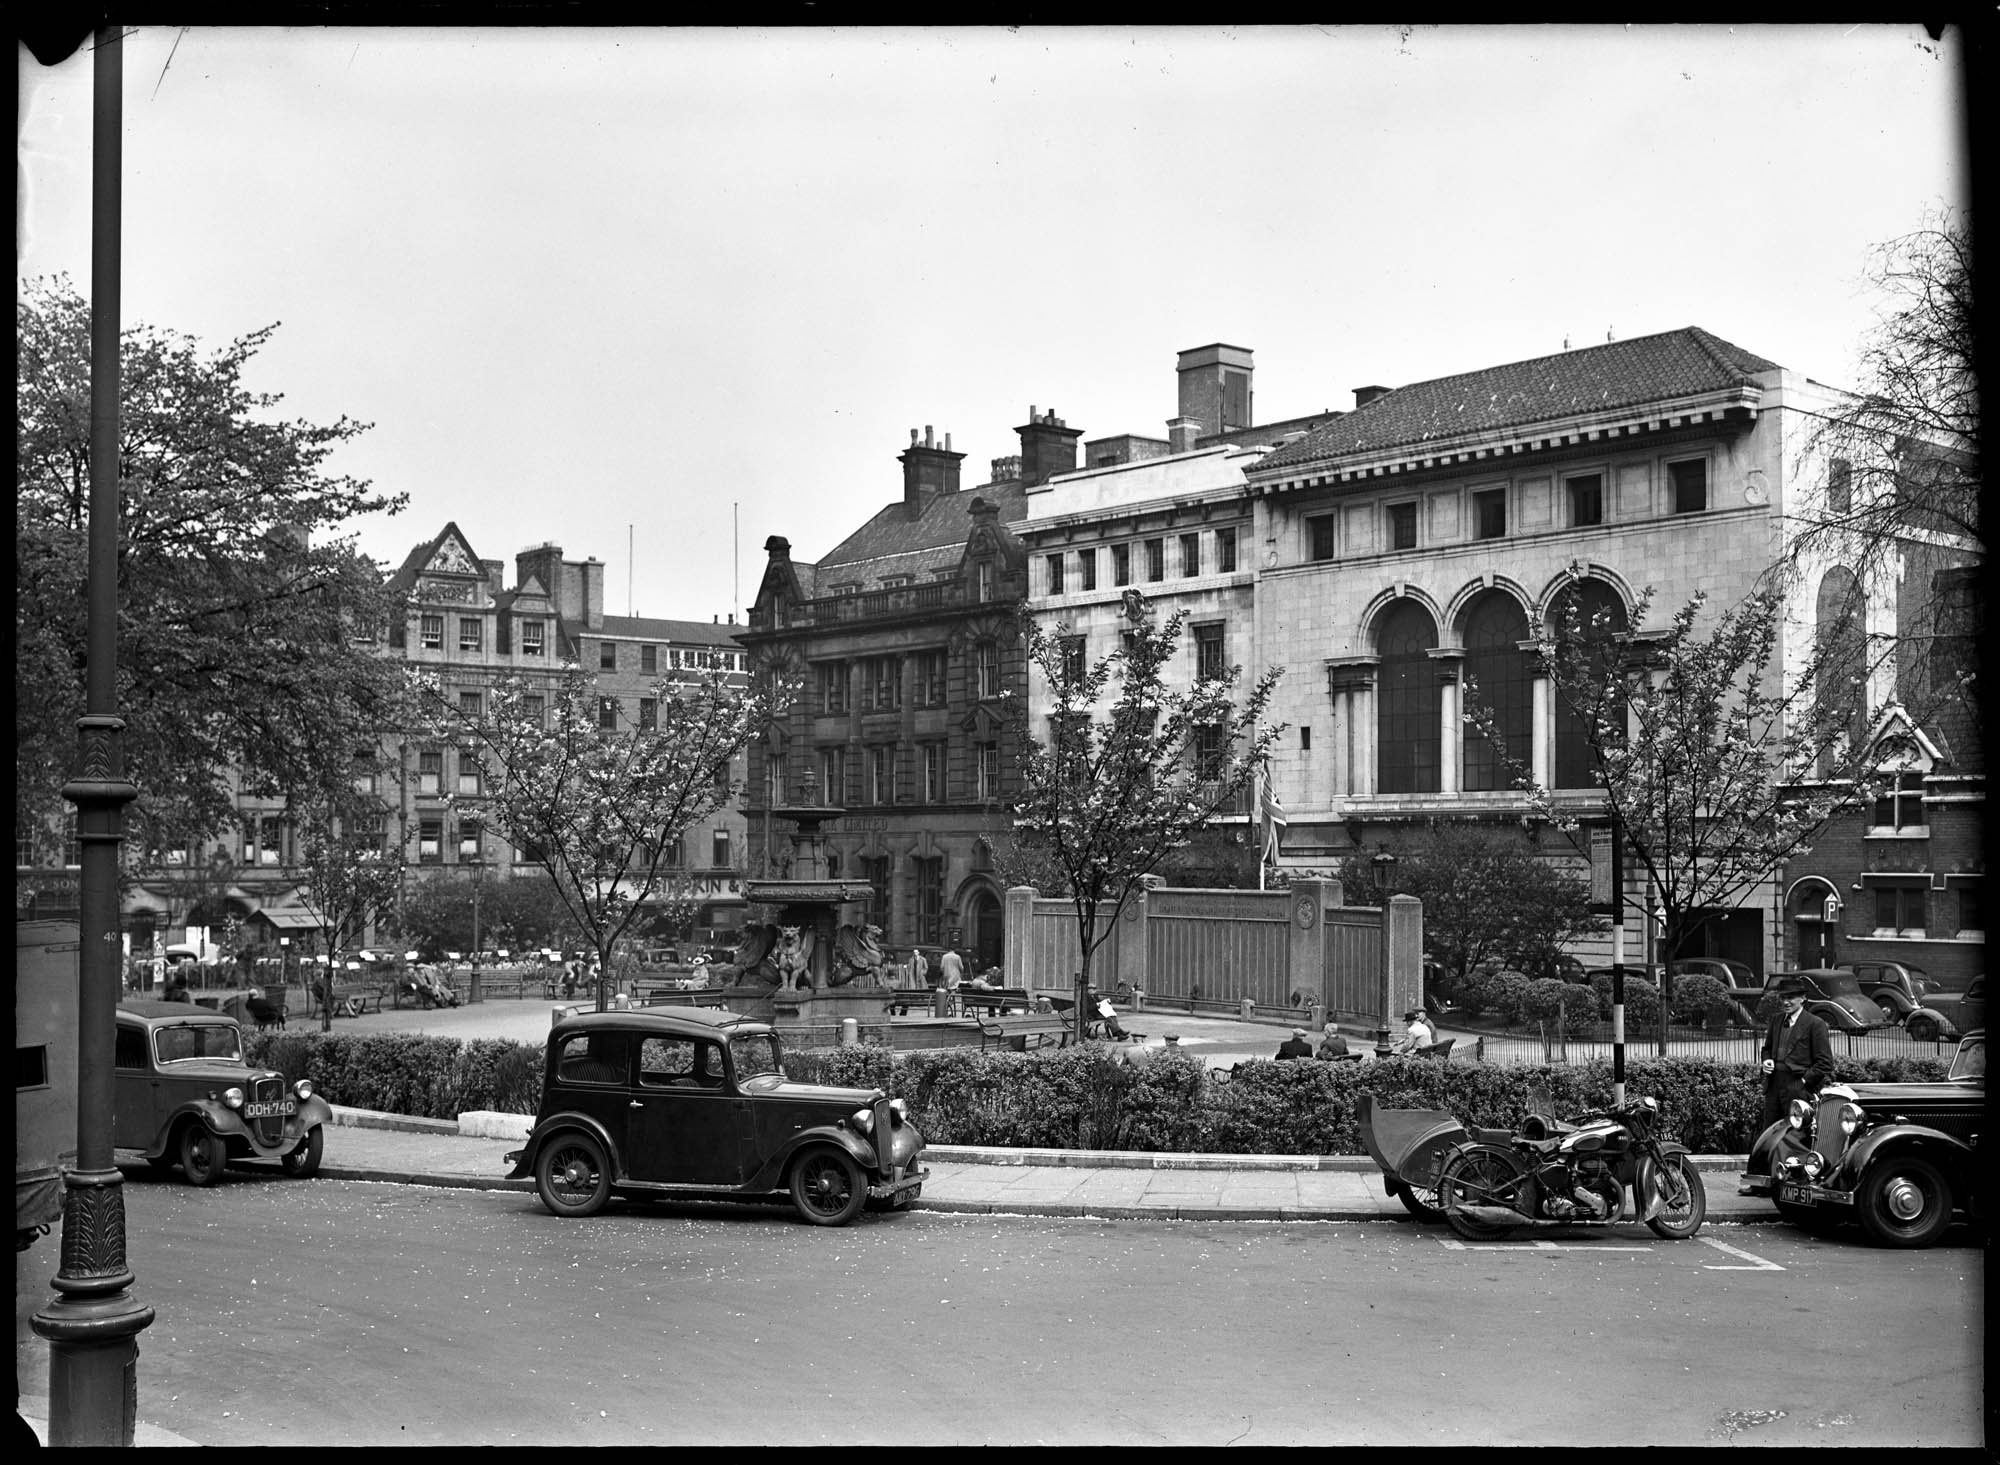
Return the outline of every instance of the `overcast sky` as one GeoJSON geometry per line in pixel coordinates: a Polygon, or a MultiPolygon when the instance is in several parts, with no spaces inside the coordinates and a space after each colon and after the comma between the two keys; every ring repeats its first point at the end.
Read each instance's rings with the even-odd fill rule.
{"type": "MultiPolygon", "coordinates": [[[[1966,189],[1959,46],[1912,27],[1674,27],[757,30],[136,29],[125,57],[124,318],[221,341],[281,321],[249,384],[284,393],[286,415],[374,423],[337,466],[411,498],[406,512],[357,526],[361,547],[390,563],[455,519],[485,559],[548,541],[607,564],[607,611],[708,620],[752,599],[772,533],[814,560],[899,493],[911,426],[952,433],[967,489],[984,481],[1033,404],[1092,436],[1166,433],[1178,350],[1220,341],[1254,349],[1257,421],[1350,406],[1356,385],[1394,385],[1693,324],[1820,380],[1846,384],[1872,308],[1861,283],[1870,245],[1913,230],[1966,189]]],[[[22,49],[17,275],[89,281],[90,55],[43,69],[22,49]]]]}

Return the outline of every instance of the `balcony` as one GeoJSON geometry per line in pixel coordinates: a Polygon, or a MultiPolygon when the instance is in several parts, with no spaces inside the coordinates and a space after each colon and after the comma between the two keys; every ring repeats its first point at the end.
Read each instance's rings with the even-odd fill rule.
{"type": "Polygon", "coordinates": [[[965,586],[953,581],[940,581],[809,600],[793,608],[791,624],[794,629],[819,629],[932,614],[943,608],[967,604],[965,586]]]}

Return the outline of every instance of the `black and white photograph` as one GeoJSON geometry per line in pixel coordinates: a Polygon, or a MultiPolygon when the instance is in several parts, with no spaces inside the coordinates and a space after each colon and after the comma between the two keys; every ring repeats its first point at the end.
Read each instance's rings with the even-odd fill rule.
{"type": "Polygon", "coordinates": [[[83,11],[17,23],[16,1447],[1210,1446],[1864,1448],[1986,1446],[1983,640],[1987,617],[1972,239],[1992,30],[1984,21],[1617,24],[607,24],[585,10],[383,15],[337,4],[278,24],[117,24],[83,11]]]}

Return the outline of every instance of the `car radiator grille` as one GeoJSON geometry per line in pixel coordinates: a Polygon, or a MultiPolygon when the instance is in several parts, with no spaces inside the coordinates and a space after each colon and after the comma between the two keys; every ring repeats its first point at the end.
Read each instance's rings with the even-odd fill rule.
{"type": "MultiPolygon", "coordinates": [[[[284,1087],[282,1079],[276,1076],[267,1076],[253,1080],[248,1089],[250,1099],[255,1102],[270,1103],[284,1099],[284,1087]]],[[[250,1120],[252,1131],[262,1144],[275,1145],[283,1136],[286,1119],[281,1115],[250,1120]]]]}
{"type": "Polygon", "coordinates": [[[1840,1129],[1839,1116],[1847,1101],[1843,1099],[1822,1100],[1816,1111],[1813,1148],[1819,1152],[1830,1165],[1837,1163],[1848,1147],[1848,1136],[1840,1129]]]}

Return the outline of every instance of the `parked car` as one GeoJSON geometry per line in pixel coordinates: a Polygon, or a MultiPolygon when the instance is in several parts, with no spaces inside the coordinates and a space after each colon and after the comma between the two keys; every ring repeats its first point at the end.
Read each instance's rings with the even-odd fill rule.
{"type": "Polygon", "coordinates": [[[306,1079],[290,1082],[277,1070],[252,1068],[244,1061],[240,1025],[227,1013],[182,1003],[127,1001],[117,1009],[114,1049],[113,1147],[139,1152],[158,1171],[178,1165],[190,1185],[213,1185],[230,1161],[276,1160],[286,1175],[304,1179],[316,1173],[322,1161],[324,1127],[333,1120],[330,1108],[306,1079]]]}
{"type": "Polygon", "coordinates": [[[879,1091],[794,1083],[783,1075],[780,1037],[769,1024],[723,1010],[667,1006],[627,1012],[585,1013],[558,1022],[549,1033],[542,1104],[524,1149],[507,1154],[511,1178],[534,1177],[543,1206],[559,1217],[583,1217],[599,1212],[612,1196],[743,1200],[788,1199],[802,1218],[816,1225],[844,1225],[869,1204],[901,1210],[917,1200],[927,1171],[919,1161],[924,1142],[902,1103],[879,1091]]]}
{"type": "Polygon", "coordinates": [[[1898,1023],[1905,1023],[1911,1013],[1924,1005],[1924,996],[1932,984],[1923,969],[1905,963],[1881,961],[1841,962],[1832,969],[1852,972],[1858,979],[1864,992],[1898,1023]]]}
{"type": "Polygon", "coordinates": [[[1725,1021],[1734,1026],[1758,1028],[1757,1010],[1783,978],[1798,978],[1806,987],[1806,1010],[1821,1018],[1833,1032],[1860,1033],[1896,1025],[1875,1002],[1863,993],[1858,978],[1846,970],[1822,969],[1770,972],[1759,987],[1732,988],[1725,1021]]]}
{"type": "Polygon", "coordinates": [[[1828,1235],[1852,1219],[1878,1245],[1907,1248],[1929,1246],[1944,1234],[1956,1214],[1976,1219],[1991,1212],[1991,1181],[1978,1164],[1978,1139],[1985,1112],[1983,1029],[1962,1037],[1945,1082],[1830,1084],[1813,1100],[1794,1100],[1789,1115],[1759,1135],[1740,1180],[1739,1193],[1769,1196],[1782,1216],[1808,1230],[1828,1235]]]}
{"type": "Polygon", "coordinates": [[[1903,1026],[1912,1038],[1922,1041],[1956,1040],[1966,1032],[1983,1028],[1983,974],[1972,978],[1963,993],[1949,993],[1932,986],[1925,994],[1922,1004],[1911,1011],[1903,1020],[1903,1026]]]}
{"type": "Polygon", "coordinates": [[[1716,978],[1726,987],[1734,989],[1750,989],[1760,986],[1760,980],[1752,968],[1738,960],[1714,957],[1679,958],[1668,966],[1669,978],[1684,975],[1706,975],[1716,978]]]}

